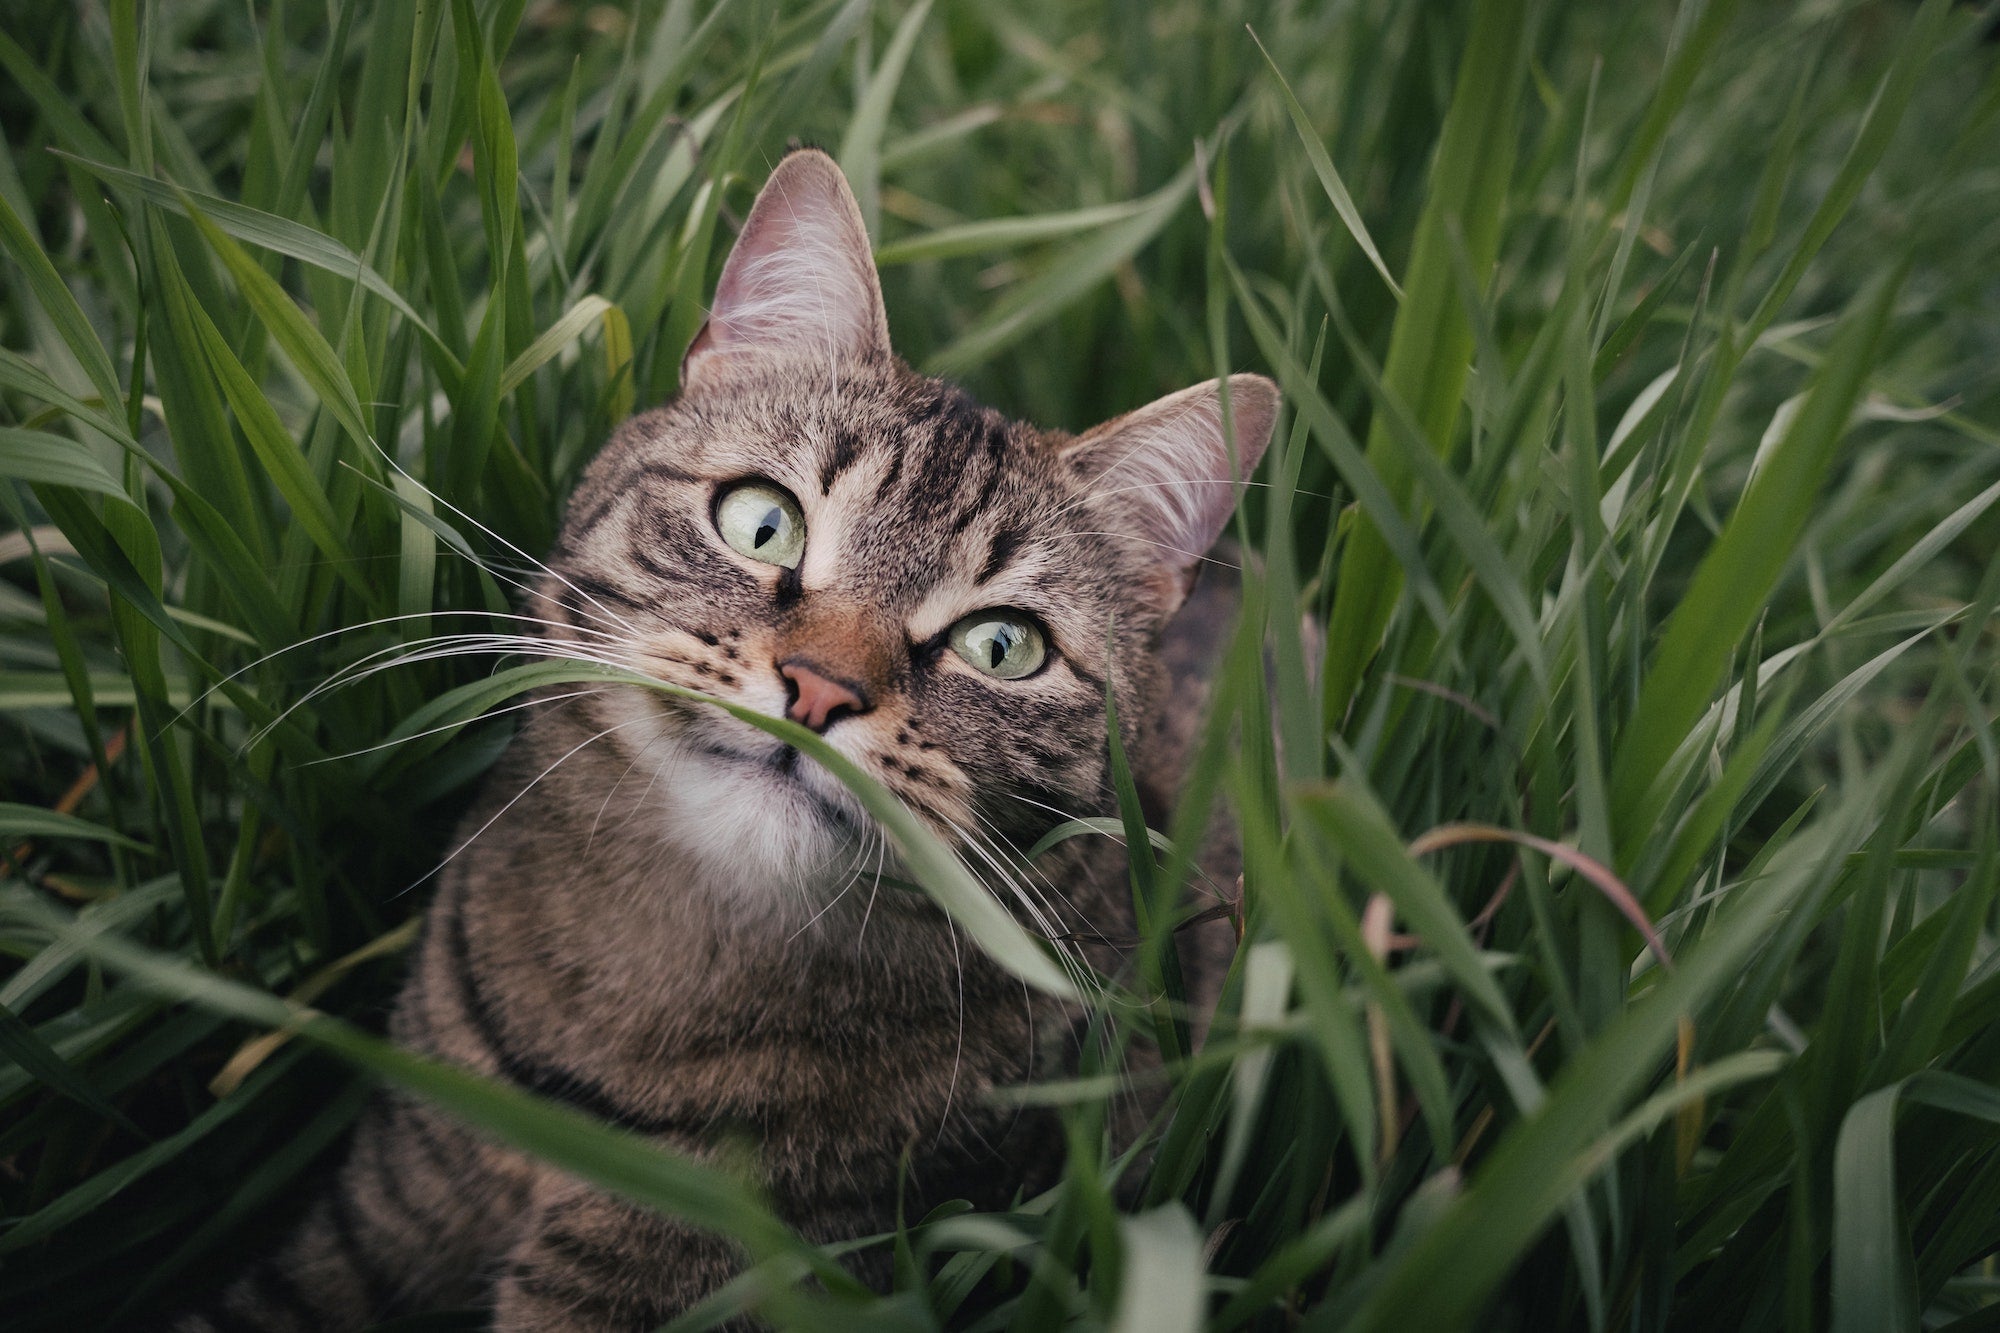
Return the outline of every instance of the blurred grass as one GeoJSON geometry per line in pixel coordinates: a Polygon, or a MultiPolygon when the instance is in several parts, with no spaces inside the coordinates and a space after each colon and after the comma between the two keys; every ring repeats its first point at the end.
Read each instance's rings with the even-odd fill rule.
{"type": "MultiPolygon", "coordinates": [[[[764,1262],[689,1324],[748,1305],[790,1328],[1988,1328],[2000,1245],[1999,743],[1994,730],[2000,572],[2000,94],[1993,8],[1926,4],[1181,3],[488,3],[429,6],[17,1],[0,32],[0,855],[0,1308],[23,1330],[115,1324],[216,1280],[285,1217],[357,1108],[361,1074],[397,1079],[552,1161],[739,1235],[764,1262]],[[837,147],[878,242],[897,347],[1015,414],[1076,429],[1222,369],[1267,369],[1292,411],[1246,504],[1245,536],[1264,553],[1184,804],[1133,878],[1154,927],[1132,1005],[1104,1013],[1177,1039],[1177,980],[1157,949],[1209,804],[1223,801],[1244,842],[1246,941],[1209,1046],[1179,1064],[1155,1151],[1131,1163],[1107,1156],[1100,1067],[1039,1093],[1066,1106],[1071,1154],[1060,1186],[1004,1215],[909,1218],[889,1298],[853,1289],[733,1180],[374,1042],[419,880],[514,721],[492,663],[445,656],[313,694],[330,676],[440,632],[500,631],[524,560],[548,546],[574,475],[618,418],[666,395],[741,210],[788,138],[837,147]],[[1655,963],[1626,916],[1642,904],[1673,964],[1655,963]],[[1302,608],[1331,627],[1323,653],[1297,630],[1302,608]]],[[[948,902],[958,871],[917,867],[948,902]]]]}

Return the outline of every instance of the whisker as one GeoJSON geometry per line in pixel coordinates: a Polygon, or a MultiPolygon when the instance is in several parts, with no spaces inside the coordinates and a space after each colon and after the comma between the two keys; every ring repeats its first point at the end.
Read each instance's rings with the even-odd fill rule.
{"type": "Polygon", "coordinates": [[[809,894],[811,884],[848,849],[848,844],[842,842],[837,844],[810,868],[795,875],[790,886],[793,891],[803,896],[809,894]]]}
{"type": "MultiPolygon", "coordinates": [[[[1236,482],[1221,478],[1181,478],[1181,479],[1146,482],[1111,488],[1092,488],[1048,515],[1050,520],[1060,517],[1100,497],[1132,491],[1192,485],[1240,485],[1244,487],[1273,488],[1273,483],[1247,480],[1236,482]]],[[[1330,500],[1338,498],[1331,494],[1294,488],[1293,495],[1330,500]]]]}
{"type": "Polygon", "coordinates": [[[361,756],[469,725],[471,721],[480,720],[541,705],[601,694],[606,690],[601,688],[576,691],[551,697],[534,699],[488,710],[477,719],[469,719],[445,724],[371,746],[302,763],[296,766],[303,768],[361,756]]]}
{"type": "Polygon", "coordinates": [[[586,651],[583,646],[526,635],[467,635],[434,636],[411,645],[392,645],[369,654],[340,669],[295,700],[244,743],[246,749],[260,742],[295,712],[331,690],[361,681],[397,666],[490,652],[498,656],[536,656],[624,670],[634,669],[623,660],[586,651]]]}
{"type": "Polygon", "coordinates": [[[955,967],[957,972],[959,1004],[957,1041],[955,1046],[952,1070],[938,1132],[939,1142],[943,1138],[949,1119],[950,1111],[960,1071],[964,1042],[965,1014],[965,997],[964,968],[954,924],[947,915],[946,922],[952,946],[955,967]]]}
{"type": "Polygon", "coordinates": [[[878,845],[876,867],[868,903],[857,933],[857,943],[863,938],[880,888],[886,862],[888,846],[886,837],[878,837],[878,845]]]}
{"type": "MultiPolygon", "coordinates": [[[[1051,933],[1050,941],[1060,954],[1068,951],[1074,954],[1076,966],[1071,975],[1081,977],[1085,984],[1081,987],[1096,995],[1101,1003],[1112,1003],[1104,984],[1083,954],[1080,936],[1093,936],[1102,941],[1106,936],[1100,925],[1087,913],[1081,909],[1047,872],[1015,853],[1008,861],[1030,875],[1037,876],[1056,900],[1060,901],[1083,930],[1051,933]]],[[[1033,889],[1032,881],[1022,880],[1022,889],[1033,889]]],[[[997,842],[997,836],[989,833],[988,842],[997,842]]],[[[975,818],[984,819],[975,811],[975,818]]]]}
{"type": "MultiPolygon", "coordinates": [[[[1213,878],[1199,862],[1191,860],[1188,867],[1191,874],[1198,878],[1201,891],[1219,899],[1227,896],[1213,878]]],[[[1056,815],[1067,821],[1076,821],[1083,817],[1011,791],[1002,793],[1013,799],[1056,815]]],[[[1109,838],[1122,848],[1128,847],[1121,831],[1107,830],[1098,835],[1109,838]]]]}
{"type": "Polygon", "coordinates": [[[859,882],[870,838],[865,838],[857,845],[853,872],[838,892],[809,919],[786,939],[787,945],[796,939],[836,906],[852,887],[859,882]]]}
{"type": "MultiPolygon", "coordinates": [[[[653,747],[666,737],[661,734],[648,739],[640,748],[607,792],[594,817],[584,848],[584,858],[587,859],[603,816],[610,802],[631,772],[651,751],[653,747]]],[[[646,792],[641,794],[640,805],[650,794],[653,782],[649,782],[646,792]]],[[[657,780],[659,770],[656,766],[652,780],[657,780]]]]}
{"type": "Polygon", "coordinates": [[[1101,988],[1091,975],[1091,970],[1078,947],[1060,938],[1067,932],[1057,929],[1049,908],[1034,888],[1017,877],[969,831],[954,821],[945,820],[968,848],[991,868],[1002,884],[1021,905],[1042,935],[1054,949],[1059,963],[1082,991],[1095,991],[1101,988]]]}
{"type": "Polygon", "coordinates": [[[577,753],[614,732],[650,719],[638,718],[615,724],[593,734],[567,751],[538,774],[518,793],[447,854],[437,865],[414,881],[396,896],[411,892],[433,877],[439,874],[543,780],[577,753]]]}
{"type": "MultiPolygon", "coordinates": [[[[1073,978],[1081,977],[1081,987],[1096,995],[1100,1003],[1115,1003],[1109,991],[1083,955],[1080,943],[1072,937],[1076,932],[1055,932],[1050,928],[1044,927],[1051,935],[1051,943],[1061,955],[1073,952],[1076,962],[1073,978]]],[[[1048,889],[1089,933],[1103,939],[1103,933],[1099,925],[1066,894],[1052,877],[1016,852],[1009,859],[1028,873],[1039,877],[1048,889]]],[[[999,848],[1005,847],[997,831],[987,836],[987,841],[999,848]]],[[[1037,802],[1030,802],[1059,814],[1064,813],[1037,802]]],[[[1024,880],[1020,883],[1023,889],[1033,888],[1032,883],[1024,880]]],[[[975,810],[974,817],[984,823],[989,822],[975,810]]]]}
{"type": "Polygon", "coordinates": [[[251,744],[264,737],[296,711],[332,689],[359,681],[390,667],[489,650],[529,651],[530,645],[546,645],[551,642],[532,635],[463,634],[432,636],[408,644],[398,643],[375,650],[339,668],[302,694],[252,737],[251,744]]]}
{"type": "MultiPolygon", "coordinates": [[[[431,637],[417,641],[417,645],[395,644],[371,652],[341,667],[311,687],[245,740],[242,749],[248,749],[261,742],[296,712],[332,689],[367,678],[375,672],[366,668],[368,664],[406,652],[410,654],[408,660],[428,660],[429,654],[415,651],[425,645],[447,642],[468,641],[506,636],[449,635],[431,637]]],[[[531,636],[518,636],[525,643],[531,636]]]]}
{"type": "Polygon", "coordinates": [[[1016,849],[1005,842],[1004,837],[988,818],[975,809],[972,813],[978,826],[983,827],[987,841],[997,849],[1005,851],[1011,864],[1016,864],[1023,873],[1039,876],[1053,894],[1081,923],[1095,931],[1095,925],[1045,870],[1029,861],[1016,849]]]}
{"type": "MultiPolygon", "coordinates": [[[[560,627],[561,623],[527,615],[471,610],[442,609],[383,617],[322,632],[272,651],[219,679],[191,701],[172,721],[177,724],[216,691],[235,679],[288,653],[334,637],[411,620],[455,616],[476,616],[492,619],[560,627]]],[[[574,627],[610,640],[612,636],[588,627],[574,627]]]]}
{"type": "Polygon", "coordinates": [[[1132,533],[1109,531],[1083,530],[1072,534],[1079,536],[1097,536],[1141,542],[1172,552],[1186,559],[1214,565],[1241,572],[1241,565],[1209,556],[1204,553],[1186,551],[1169,543],[1138,536],[1132,533]]]}
{"type": "Polygon", "coordinates": [[[408,472],[394,456],[371,438],[376,450],[395,471],[427,495],[495,541],[565,585],[604,614],[605,621],[635,636],[638,629],[559,572],[540,561],[431,489],[408,472]]]}
{"type": "MultiPolygon", "coordinates": [[[[1083,916],[1046,874],[1041,874],[1042,883],[1048,885],[1049,893],[1044,893],[1043,888],[1024,877],[1030,873],[1040,873],[1022,858],[995,838],[976,827],[965,832],[968,838],[978,839],[985,845],[988,864],[1005,865],[1007,873],[1023,891],[1034,892],[1054,923],[1060,916],[1055,907],[1058,900],[1078,918],[1083,916]]],[[[1068,929],[1050,929],[1051,941],[1075,932],[1068,929]]],[[[976,821],[982,819],[975,810],[972,815],[976,821]]]]}

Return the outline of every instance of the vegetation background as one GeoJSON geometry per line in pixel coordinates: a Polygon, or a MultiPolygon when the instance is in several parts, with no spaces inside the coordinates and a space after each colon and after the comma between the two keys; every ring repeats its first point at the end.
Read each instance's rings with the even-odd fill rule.
{"type": "MultiPolygon", "coordinates": [[[[1995,603],[2000,597],[2000,55],[1993,4],[1333,0],[392,2],[10,0],[0,50],[0,1310],[15,1331],[126,1325],[218,1280],[284,1224],[376,1078],[399,1079],[532,1152],[742,1238],[758,1267],[687,1327],[745,1308],[796,1329],[2000,1329],[2000,856],[1995,603]],[[728,1175],[382,1046],[376,1031],[455,813],[510,733],[519,692],[569,669],[509,657],[507,607],[581,463],[623,414],[667,395],[734,226],[783,143],[798,135],[837,151],[876,237],[898,349],[1016,415],[1076,428],[1223,369],[1265,369],[1284,384],[1289,415],[1244,507],[1250,602],[1185,807],[1133,875],[1158,943],[1211,801],[1241,826],[1245,942],[1214,1040],[1178,1063],[1153,1153],[1106,1159],[1098,1077],[1034,1092],[1067,1108],[1071,1155],[1061,1187],[1002,1216],[907,1218],[892,1295],[860,1292],[728,1175]],[[1299,607],[1330,627],[1323,655],[1301,644],[1299,607]]],[[[1106,1031],[1178,1035],[1173,983],[1150,945],[1105,1010],[1106,1031]]],[[[928,860],[924,886],[962,910],[962,870],[928,860]]],[[[987,939],[1027,972],[1043,957],[997,926],[987,939]]]]}

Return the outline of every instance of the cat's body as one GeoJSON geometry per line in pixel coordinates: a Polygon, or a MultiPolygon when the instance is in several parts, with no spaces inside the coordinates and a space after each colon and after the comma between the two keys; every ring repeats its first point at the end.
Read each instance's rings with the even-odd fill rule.
{"type": "MultiPolygon", "coordinates": [[[[1104,696],[1115,689],[1126,741],[1149,784],[1168,792],[1194,706],[1163,707],[1164,661],[1190,692],[1219,631],[1227,590],[1188,609],[1170,652],[1159,641],[1233,498],[1214,385],[1187,391],[1079,439],[1011,422],[893,359],[859,216],[829,159],[803,152],[781,164],[743,230],[676,402],[626,423],[588,471],[531,609],[554,642],[810,726],[902,799],[988,878],[1019,883],[1008,906],[1042,934],[1124,935],[1132,929],[1120,866],[1073,841],[1024,878],[1005,858],[1066,817],[1110,810],[1104,696]]],[[[562,688],[538,708],[495,772],[443,877],[391,1030],[399,1043],[580,1107],[696,1155],[743,1143],[777,1212],[815,1241],[870,1235],[953,1197],[995,1207],[1052,1175],[1059,1147],[1047,1117],[996,1105],[992,1088],[1058,1075],[1076,1052],[1075,1011],[1026,987],[980,953],[926,898],[878,882],[895,855],[842,786],[786,745],[708,706],[633,688],[562,688]]],[[[715,1290],[742,1262],[723,1241],[625,1204],[464,1130],[442,1113],[386,1092],[367,1114],[339,1178],[293,1239],[185,1328],[350,1329],[413,1309],[491,1304],[498,1329],[649,1329],[715,1290]]],[[[1245,471],[1268,435],[1276,398],[1262,380],[1232,381],[1245,471]]]]}

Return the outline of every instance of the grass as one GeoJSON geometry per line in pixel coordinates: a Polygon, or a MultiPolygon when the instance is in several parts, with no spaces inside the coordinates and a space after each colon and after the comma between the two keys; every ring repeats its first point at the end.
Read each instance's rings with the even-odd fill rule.
{"type": "MultiPolygon", "coordinates": [[[[0,1306],[20,1330],[132,1321],[227,1273],[292,1210],[377,1077],[401,1081],[532,1153],[743,1240],[759,1266],[688,1326],[747,1305],[787,1328],[1958,1329],[1993,1328],[2000,1246],[2000,744],[1995,734],[2000,588],[2000,54],[1990,5],[1209,2],[448,4],[21,3],[0,31],[0,847],[0,1306]],[[511,732],[507,702],[550,670],[443,657],[314,694],[334,674],[437,633],[504,628],[517,569],[551,542],[567,486],[618,418],[668,394],[736,219],[788,138],[836,148],[875,231],[898,349],[1015,414],[1075,429],[1223,369],[1268,370],[1289,408],[1239,527],[1257,562],[1188,795],[1134,881],[1163,903],[1217,801],[1241,832],[1247,933],[1212,1042],[1179,1063],[1152,1153],[1135,1165],[1105,1156],[1099,1070],[1033,1093],[1064,1105],[1072,1151],[1060,1186],[1002,1216],[909,1218],[891,1296],[863,1293],[736,1181],[549,1105],[405,1055],[373,1038],[452,819],[511,732]]],[[[912,868],[1025,973],[1060,980],[934,846],[912,868]]],[[[1171,968],[1105,1021],[1174,1024],[1171,968]]]]}

